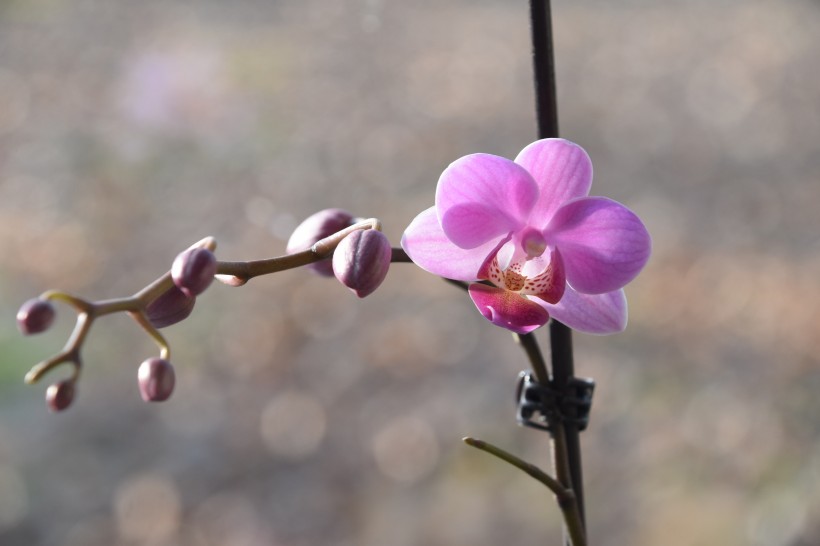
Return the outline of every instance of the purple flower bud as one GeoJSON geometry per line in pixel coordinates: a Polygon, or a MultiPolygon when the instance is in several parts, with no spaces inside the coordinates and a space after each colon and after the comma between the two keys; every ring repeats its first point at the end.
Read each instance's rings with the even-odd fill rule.
{"type": "Polygon", "coordinates": [[[196,296],[205,291],[212,282],[217,269],[217,261],[214,253],[205,248],[191,248],[179,254],[174,261],[171,270],[172,278],[177,287],[189,296],[196,296]]]}
{"type": "MultiPolygon", "coordinates": [[[[305,219],[293,232],[287,244],[286,251],[290,254],[306,250],[312,247],[314,243],[339,231],[353,224],[355,220],[351,214],[341,209],[333,208],[320,211],[305,219]]],[[[333,268],[329,260],[324,260],[308,265],[312,270],[324,276],[333,276],[333,268]]]]}
{"type": "Polygon", "coordinates": [[[141,364],[138,370],[138,380],[140,393],[143,400],[147,402],[158,402],[167,400],[173,392],[175,381],[175,374],[172,365],[166,360],[155,357],[146,360],[141,364]]]}
{"type": "Polygon", "coordinates": [[[163,328],[181,321],[188,317],[192,311],[196,300],[194,296],[189,296],[184,293],[177,286],[173,286],[157,298],[147,306],[146,311],[147,316],[152,325],[157,328],[163,328]]]}
{"type": "Polygon", "coordinates": [[[362,298],[372,293],[382,282],[386,276],[391,262],[392,249],[389,241],[383,232],[373,229],[355,231],[341,241],[334,252],[332,263],[334,273],[338,280],[353,291],[358,297],[362,298]]]}
{"type": "Polygon", "coordinates": [[[16,317],[19,330],[25,335],[40,333],[48,329],[52,324],[55,317],[55,310],[50,301],[36,298],[27,301],[22,305],[18,312],[16,317]]]}
{"type": "Polygon", "coordinates": [[[47,388],[45,397],[48,408],[53,412],[59,412],[68,408],[74,399],[75,391],[74,381],[70,380],[64,380],[60,382],[52,384],[47,388]]]}

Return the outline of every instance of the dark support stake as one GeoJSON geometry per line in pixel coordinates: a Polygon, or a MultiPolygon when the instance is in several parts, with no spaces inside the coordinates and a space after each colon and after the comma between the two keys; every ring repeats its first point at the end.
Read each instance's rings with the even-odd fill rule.
{"type": "Polygon", "coordinates": [[[559,136],[555,76],[550,0],[530,0],[531,28],[533,48],[533,61],[536,109],[539,138],[550,138],[559,136]]]}
{"type": "MultiPolygon", "coordinates": [[[[555,389],[566,392],[574,379],[574,365],[572,349],[571,329],[560,323],[554,321],[550,322],[550,333],[552,368],[552,384],[555,389]]],[[[574,410],[570,407],[564,427],[572,487],[577,499],[582,522],[585,523],[585,513],[583,487],[583,478],[579,428],[577,424],[573,419],[579,417],[577,413],[573,414],[574,410]]]]}
{"type": "MultiPolygon", "coordinates": [[[[557,107],[550,0],[530,0],[530,7],[536,108],[539,138],[557,137],[559,133],[558,128],[557,107]]],[[[549,324],[551,341],[552,386],[558,390],[565,389],[574,377],[571,330],[562,324],[553,321],[549,324]]],[[[577,426],[568,421],[565,425],[567,452],[573,489],[577,498],[582,521],[585,517],[579,431],[577,426]]]]}

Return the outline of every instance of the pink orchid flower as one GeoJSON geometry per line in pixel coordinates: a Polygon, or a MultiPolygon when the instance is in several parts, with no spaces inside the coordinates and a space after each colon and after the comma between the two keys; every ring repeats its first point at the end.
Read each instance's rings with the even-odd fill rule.
{"type": "Polygon", "coordinates": [[[608,198],[588,196],[592,180],[592,164],[582,147],[563,139],[543,139],[528,145],[514,161],[488,154],[471,154],[452,163],[441,175],[436,190],[435,205],[419,214],[406,229],[401,245],[417,266],[445,278],[470,282],[469,294],[479,311],[494,324],[518,333],[527,333],[547,323],[550,316],[572,328],[586,333],[607,334],[624,330],[627,320],[627,306],[623,287],[638,275],[651,253],[651,239],[641,220],[626,207],[608,198]]]}

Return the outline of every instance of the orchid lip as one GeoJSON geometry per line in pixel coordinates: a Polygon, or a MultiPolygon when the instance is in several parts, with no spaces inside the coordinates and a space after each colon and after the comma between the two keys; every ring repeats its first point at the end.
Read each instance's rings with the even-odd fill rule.
{"type": "Polygon", "coordinates": [[[561,256],[557,249],[552,249],[548,257],[549,261],[545,263],[545,258],[539,257],[515,261],[505,268],[501,267],[497,252],[493,253],[481,268],[479,275],[481,279],[489,281],[496,287],[525,296],[533,296],[541,299],[548,303],[557,303],[563,295],[566,285],[566,280],[563,263],[561,256]],[[534,272],[530,270],[532,265],[536,265],[534,272]]]}

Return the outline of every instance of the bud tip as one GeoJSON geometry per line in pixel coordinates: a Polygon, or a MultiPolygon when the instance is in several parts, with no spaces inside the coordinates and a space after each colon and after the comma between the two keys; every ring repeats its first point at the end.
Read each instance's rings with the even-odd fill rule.
{"type": "Polygon", "coordinates": [[[68,408],[74,400],[75,390],[74,382],[71,379],[52,384],[47,388],[45,397],[48,408],[53,412],[60,412],[68,408]]]}
{"type": "Polygon", "coordinates": [[[56,313],[54,308],[50,301],[38,298],[34,298],[25,302],[20,308],[16,316],[18,328],[23,335],[30,335],[40,333],[47,330],[53,323],[56,313]]]}
{"type": "Polygon", "coordinates": [[[361,298],[366,297],[377,289],[386,277],[391,262],[392,248],[388,239],[382,232],[374,229],[355,231],[341,241],[334,252],[332,263],[334,273],[338,280],[361,298]]]}
{"type": "Polygon", "coordinates": [[[165,359],[154,357],[146,360],[141,364],[138,370],[138,381],[140,393],[143,400],[147,402],[157,402],[167,400],[172,394],[175,384],[175,374],[172,365],[165,359]]]}
{"type": "Polygon", "coordinates": [[[198,295],[205,291],[212,282],[217,269],[217,261],[215,255],[209,249],[200,247],[187,249],[177,256],[172,265],[171,274],[175,285],[187,295],[191,297],[198,295]]]}

